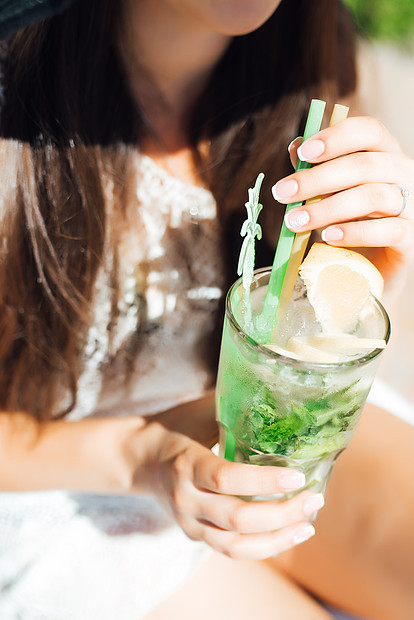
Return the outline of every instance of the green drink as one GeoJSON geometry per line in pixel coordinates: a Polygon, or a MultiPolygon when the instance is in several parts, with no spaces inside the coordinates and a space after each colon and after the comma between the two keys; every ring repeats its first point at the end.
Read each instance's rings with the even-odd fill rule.
{"type": "MultiPolygon", "coordinates": [[[[358,420],[376,372],[382,348],[366,348],[366,342],[388,341],[390,330],[389,319],[382,305],[372,295],[353,333],[352,346],[332,354],[323,349],[322,356],[329,361],[321,362],[306,361],[283,348],[291,337],[311,341],[316,350],[321,329],[306,298],[299,290],[292,300],[281,325],[278,346],[259,344],[253,335],[255,317],[260,314],[270,274],[270,269],[256,270],[247,298],[240,278],[230,289],[227,298],[216,393],[216,411],[220,432],[220,455],[230,460],[252,464],[294,467],[306,475],[306,487],[316,492],[324,492],[328,478],[337,457],[348,444],[358,420]],[[352,351],[357,337],[363,347],[352,351]]],[[[296,493],[282,493],[274,496],[256,497],[251,499],[286,499],[296,493]]]]}

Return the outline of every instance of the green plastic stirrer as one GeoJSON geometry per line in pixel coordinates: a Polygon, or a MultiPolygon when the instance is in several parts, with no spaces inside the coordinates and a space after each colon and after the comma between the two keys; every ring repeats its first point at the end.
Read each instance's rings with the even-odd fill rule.
{"type": "MultiPolygon", "coordinates": [[[[259,201],[260,190],[264,177],[264,173],[259,173],[253,188],[248,188],[248,200],[245,204],[247,214],[247,218],[244,222],[240,234],[244,238],[239,258],[237,270],[237,275],[242,276],[242,280],[244,291],[244,296],[245,314],[243,318],[245,329],[253,330],[250,296],[250,287],[253,279],[255,259],[255,238],[260,240],[262,236],[262,231],[261,227],[257,222],[258,217],[262,209],[262,205],[259,201]]],[[[224,456],[227,460],[234,461],[235,449],[235,439],[232,433],[226,432],[225,452],[224,456]]]]}
{"type": "MultiPolygon", "coordinates": [[[[289,230],[283,222],[273,264],[266,294],[261,313],[258,318],[256,326],[257,330],[260,335],[258,341],[264,343],[268,342],[273,329],[276,323],[276,318],[279,301],[286,270],[293,244],[295,233],[289,230]]],[[[324,101],[313,99],[311,102],[304,132],[303,141],[316,133],[320,130],[326,103],[324,101]]],[[[311,167],[311,164],[298,159],[296,167],[296,171],[304,170],[311,167]]],[[[286,208],[286,213],[291,209],[295,207],[300,206],[303,202],[289,203],[286,208]]]]}

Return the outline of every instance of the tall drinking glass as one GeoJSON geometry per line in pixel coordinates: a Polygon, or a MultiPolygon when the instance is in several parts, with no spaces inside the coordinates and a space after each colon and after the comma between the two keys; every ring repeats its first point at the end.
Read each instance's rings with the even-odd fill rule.
{"type": "MultiPolygon", "coordinates": [[[[313,363],[282,355],[260,344],[240,326],[245,324],[246,303],[241,278],[231,286],[226,299],[226,311],[222,338],[216,395],[216,415],[220,432],[220,455],[230,460],[252,464],[291,467],[303,472],[306,478],[306,488],[323,493],[337,457],[348,444],[356,425],[372,384],[383,348],[361,353],[334,363],[313,363]]],[[[388,315],[379,301],[372,297],[358,325],[357,334],[362,337],[388,340],[391,331],[388,315]]],[[[258,315],[270,275],[270,268],[255,271],[250,291],[253,316],[255,312],[255,300],[258,300],[256,311],[258,315]]],[[[264,496],[255,496],[250,499],[287,499],[298,492],[264,496]]]]}

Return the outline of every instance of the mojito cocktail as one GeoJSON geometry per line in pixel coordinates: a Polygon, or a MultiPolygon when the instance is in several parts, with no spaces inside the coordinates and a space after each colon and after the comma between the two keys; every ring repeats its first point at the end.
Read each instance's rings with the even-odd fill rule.
{"type": "MultiPolygon", "coordinates": [[[[323,493],[335,460],[349,442],[372,384],[383,347],[379,343],[389,340],[390,326],[387,314],[378,300],[371,295],[351,333],[337,338],[329,338],[323,333],[299,279],[286,314],[278,325],[276,343],[261,344],[256,340],[254,329],[250,329],[261,310],[270,274],[270,268],[256,271],[247,297],[240,278],[230,289],[227,297],[216,393],[216,412],[220,433],[220,455],[230,460],[252,464],[294,467],[306,475],[306,488],[323,493]],[[338,340],[342,343],[339,350],[335,350],[338,340]],[[309,350],[316,354],[309,357],[309,350]]],[[[287,499],[293,492],[251,499],[287,499]]]]}

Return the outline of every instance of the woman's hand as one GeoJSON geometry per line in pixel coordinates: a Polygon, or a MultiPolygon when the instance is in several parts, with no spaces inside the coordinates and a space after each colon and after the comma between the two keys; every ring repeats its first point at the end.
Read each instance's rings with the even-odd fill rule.
{"type": "Polygon", "coordinates": [[[385,278],[390,279],[412,257],[414,245],[414,160],[403,154],[397,142],[379,121],[370,117],[353,117],[319,132],[301,144],[302,138],[296,139],[290,146],[291,159],[294,164],[298,157],[312,163],[313,168],[295,173],[279,181],[273,188],[274,197],[280,202],[287,204],[321,196],[322,200],[290,210],[286,218],[286,225],[295,232],[299,232],[322,229],[322,239],[331,245],[364,248],[373,248],[367,254],[380,270],[385,278]]]}
{"type": "Polygon", "coordinates": [[[0,489],[6,491],[30,491],[56,488],[95,493],[135,493],[155,495],[169,506],[178,523],[190,538],[204,541],[215,549],[235,558],[267,558],[307,539],[314,534],[314,527],[303,520],[323,506],[323,497],[306,490],[292,499],[280,504],[272,501],[246,502],[234,496],[268,494],[299,489],[304,485],[303,475],[286,468],[266,467],[232,463],[214,455],[206,445],[211,445],[216,431],[211,397],[192,403],[187,403],[158,415],[145,418],[134,415],[116,418],[91,418],[78,421],[53,421],[40,424],[29,415],[0,413],[0,489]]]}
{"type": "Polygon", "coordinates": [[[184,435],[166,430],[162,438],[157,459],[159,471],[158,488],[160,496],[166,500],[178,523],[190,539],[203,541],[215,549],[231,557],[241,559],[263,559],[277,554],[311,537],[315,528],[303,520],[318,510],[323,504],[323,497],[310,491],[304,491],[293,498],[282,503],[271,501],[245,501],[236,496],[263,495],[294,490],[303,486],[304,478],[302,474],[286,468],[248,465],[239,463],[232,463],[214,455],[209,449],[184,435]]]}

